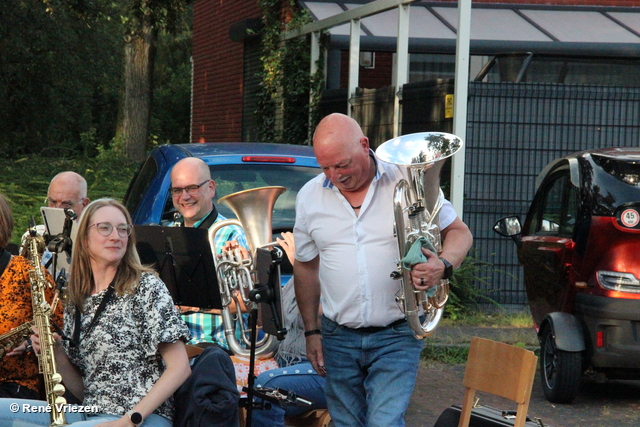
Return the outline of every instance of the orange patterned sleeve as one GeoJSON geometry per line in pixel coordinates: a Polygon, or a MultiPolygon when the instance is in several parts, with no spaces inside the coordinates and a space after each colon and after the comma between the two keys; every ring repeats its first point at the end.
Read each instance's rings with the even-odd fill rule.
{"type": "MultiPolygon", "coordinates": [[[[14,256],[0,278],[0,334],[4,334],[12,329],[32,320],[33,315],[29,275],[31,264],[21,256],[14,256]]],[[[4,357],[0,362],[0,382],[13,382],[29,388],[35,391],[39,391],[42,384],[42,378],[38,370],[37,358],[33,352],[31,354],[13,357],[4,357]]],[[[54,315],[54,320],[61,323],[62,315],[60,304],[54,315]]],[[[49,303],[53,295],[53,289],[49,289],[45,292],[49,303]]],[[[47,272],[47,278],[52,284],[52,276],[47,272]]]]}

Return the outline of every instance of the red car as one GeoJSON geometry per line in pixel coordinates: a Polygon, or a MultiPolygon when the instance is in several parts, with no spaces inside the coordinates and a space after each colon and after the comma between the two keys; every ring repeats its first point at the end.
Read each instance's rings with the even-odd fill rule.
{"type": "Polygon", "coordinates": [[[538,176],[536,193],[523,226],[515,216],[500,219],[493,229],[501,235],[512,237],[517,244],[518,258],[523,267],[526,292],[541,346],[540,356],[542,384],[546,398],[551,402],[570,403],[577,395],[583,374],[594,376],[596,380],[615,379],[640,379],[640,148],[609,148],[575,153],[553,161],[538,176]]]}

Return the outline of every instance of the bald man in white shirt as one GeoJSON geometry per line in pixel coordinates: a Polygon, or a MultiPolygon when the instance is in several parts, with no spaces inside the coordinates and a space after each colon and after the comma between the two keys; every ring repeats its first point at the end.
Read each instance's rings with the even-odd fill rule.
{"type": "MultiPolygon", "coordinates": [[[[317,127],[313,141],[316,158],[324,174],[313,179],[299,191],[296,203],[296,221],[294,232],[296,243],[296,260],[294,271],[296,296],[304,322],[308,359],[319,373],[327,375],[326,391],[328,407],[335,425],[349,427],[363,426],[374,427],[404,426],[404,417],[414,386],[423,342],[416,339],[395,299],[400,285],[388,275],[395,270],[398,255],[397,241],[393,233],[393,193],[397,182],[405,176],[398,166],[377,161],[358,123],[351,118],[337,113],[325,117],[317,127]],[[321,300],[324,313],[319,323],[317,312],[321,300]]],[[[428,290],[452,271],[446,264],[457,267],[462,263],[473,241],[471,232],[456,214],[449,202],[445,203],[438,217],[444,247],[440,255],[423,248],[427,262],[416,264],[411,271],[412,284],[419,290],[428,290]]]]}

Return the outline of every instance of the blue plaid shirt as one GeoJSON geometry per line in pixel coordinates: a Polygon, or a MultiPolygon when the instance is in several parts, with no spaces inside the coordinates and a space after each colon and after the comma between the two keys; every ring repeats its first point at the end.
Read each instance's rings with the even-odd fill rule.
{"type": "MultiPolygon", "coordinates": [[[[224,332],[224,326],[221,315],[206,313],[190,313],[192,314],[181,315],[188,327],[192,338],[189,344],[195,344],[205,342],[210,342],[215,343],[227,349],[229,348],[227,342],[224,332]]],[[[244,232],[240,227],[233,225],[223,227],[215,235],[215,242],[216,253],[220,253],[224,245],[227,241],[236,240],[238,244],[248,250],[249,249],[244,232]]],[[[226,219],[226,218],[219,214],[212,227],[217,223],[226,219]]],[[[196,228],[207,218],[207,216],[194,224],[196,228]]],[[[246,325],[247,323],[248,313],[243,316],[246,325]]]]}

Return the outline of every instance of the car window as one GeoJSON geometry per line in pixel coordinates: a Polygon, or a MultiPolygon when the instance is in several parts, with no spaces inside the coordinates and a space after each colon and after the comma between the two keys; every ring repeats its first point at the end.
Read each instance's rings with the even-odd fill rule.
{"type": "MultiPolygon", "coordinates": [[[[295,202],[298,191],[308,181],[321,173],[319,168],[297,166],[265,164],[244,164],[240,165],[214,165],[210,166],[212,178],[216,183],[216,194],[214,202],[220,214],[227,218],[237,218],[226,205],[221,205],[217,203],[220,198],[239,191],[268,186],[284,186],[288,190],[279,196],[275,204],[272,216],[272,226],[274,233],[278,234],[282,231],[291,231],[295,221],[295,202]]],[[[170,195],[167,194],[165,209],[163,213],[163,222],[173,220],[174,209],[170,195]]]]}
{"type": "Polygon", "coordinates": [[[564,173],[557,176],[550,182],[545,187],[542,200],[540,204],[541,210],[534,219],[537,225],[535,235],[542,235],[564,237],[572,238],[577,214],[576,192],[575,188],[571,185],[569,175],[564,173]]]}
{"type": "MultiPolygon", "coordinates": [[[[272,226],[275,232],[290,230],[295,222],[295,202],[298,191],[307,182],[321,172],[318,168],[294,166],[254,164],[250,165],[239,165],[211,166],[212,176],[217,185],[216,200],[233,193],[240,191],[267,186],[284,186],[288,190],[279,196],[275,204],[272,219],[272,226]]],[[[219,212],[228,219],[236,217],[226,205],[217,205],[219,212]]]]}
{"type": "Polygon", "coordinates": [[[143,164],[134,178],[128,189],[123,201],[128,211],[132,213],[137,212],[138,205],[140,204],[143,195],[158,172],[158,166],[154,157],[150,156],[143,164]]]}

